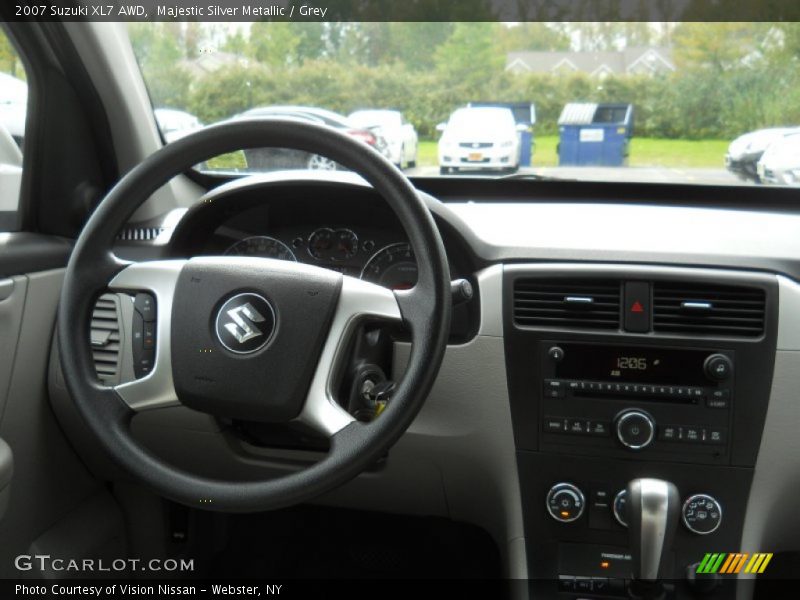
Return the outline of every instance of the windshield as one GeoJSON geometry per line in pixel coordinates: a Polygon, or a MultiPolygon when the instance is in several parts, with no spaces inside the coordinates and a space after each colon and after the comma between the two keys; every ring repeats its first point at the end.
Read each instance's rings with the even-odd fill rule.
{"type": "MultiPolygon", "coordinates": [[[[800,128],[800,23],[626,22],[595,23],[305,22],[208,23],[200,22],[136,22],[128,25],[132,46],[148,88],[165,141],[170,142],[202,126],[230,119],[266,117],[288,117],[329,124],[381,153],[412,176],[482,177],[541,176],[566,179],[730,185],[797,185],[792,177],[766,178],[758,165],[767,149],[800,128]]],[[[334,162],[302,152],[263,148],[211,159],[197,168],[228,173],[248,173],[278,169],[341,169],[334,162]]]]}

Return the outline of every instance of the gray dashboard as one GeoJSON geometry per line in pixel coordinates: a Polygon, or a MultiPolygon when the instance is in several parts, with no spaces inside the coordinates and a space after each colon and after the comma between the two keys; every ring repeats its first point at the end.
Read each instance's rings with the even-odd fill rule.
{"type": "MultiPolygon", "coordinates": [[[[800,546],[800,520],[787,510],[764,517],[766,507],[777,507],[780,494],[800,489],[800,468],[785,459],[799,454],[791,436],[800,422],[800,407],[793,401],[800,386],[800,288],[794,278],[800,277],[800,215],[751,210],[563,202],[442,202],[424,194],[429,207],[468,250],[479,292],[479,327],[471,340],[449,345],[437,384],[416,421],[392,451],[390,463],[380,471],[367,473],[319,501],[328,504],[412,514],[434,514],[479,524],[492,534],[501,549],[509,577],[525,577],[528,572],[522,504],[507,383],[503,314],[504,264],[534,272],[577,269],[590,264],[592,269],[632,270],[640,275],[669,266],[678,266],[677,272],[696,273],[696,268],[777,274],[780,313],[773,389],[747,511],[742,542],[743,550],[800,546]],[[784,526],[776,527],[776,519],[783,518],[784,526]],[[789,543],[785,531],[794,532],[789,543]]],[[[208,476],[249,478],[276,475],[315,460],[315,453],[257,448],[232,439],[215,419],[182,407],[140,415],[133,424],[140,441],[181,466],[198,468],[208,476]]],[[[117,479],[123,476],[101,458],[93,442],[80,428],[58,377],[51,377],[51,396],[55,409],[89,464],[104,478],[117,479]]],[[[118,253],[143,259],[161,257],[166,251],[167,234],[156,243],[121,243],[118,253]]],[[[364,185],[356,177],[333,175],[331,185],[364,185]]],[[[394,368],[400,372],[408,346],[397,342],[394,368]]]]}

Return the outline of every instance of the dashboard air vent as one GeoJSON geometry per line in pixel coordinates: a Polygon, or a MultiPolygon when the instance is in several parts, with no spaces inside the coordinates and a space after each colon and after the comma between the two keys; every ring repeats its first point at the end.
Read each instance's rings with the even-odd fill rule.
{"type": "Polygon", "coordinates": [[[111,385],[118,383],[119,376],[120,342],[119,308],[117,297],[111,294],[105,294],[98,299],[92,315],[91,326],[91,345],[97,376],[104,384],[111,385]]]}
{"type": "Polygon", "coordinates": [[[655,281],[654,286],[653,311],[654,331],[665,333],[684,333],[710,335],[755,337],[763,334],[765,319],[765,291],[757,288],[708,284],[696,284],[655,281]]]}
{"type": "Polygon", "coordinates": [[[514,321],[516,325],[587,329],[618,329],[620,325],[620,282],[611,280],[591,279],[578,280],[566,279],[526,279],[516,279],[514,287],[514,321]]]}
{"type": "Polygon", "coordinates": [[[153,241],[164,231],[164,227],[126,227],[120,231],[117,237],[118,240],[125,241],[153,241]]]}

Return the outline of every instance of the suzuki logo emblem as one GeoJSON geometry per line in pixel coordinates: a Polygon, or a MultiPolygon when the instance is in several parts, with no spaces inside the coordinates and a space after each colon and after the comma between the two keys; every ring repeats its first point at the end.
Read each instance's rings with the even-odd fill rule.
{"type": "Polygon", "coordinates": [[[225,329],[229,331],[236,339],[241,344],[253,338],[263,335],[262,331],[256,327],[255,323],[263,322],[265,319],[249,302],[245,304],[227,311],[227,314],[233,321],[224,324],[225,329]]]}
{"type": "Polygon", "coordinates": [[[215,326],[217,338],[224,347],[232,352],[239,354],[249,354],[262,348],[270,341],[275,329],[275,314],[272,305],[260,295],[252,293],[243,293],[235,296],[226,301],[220,308],[217,313],[215,326]]]}

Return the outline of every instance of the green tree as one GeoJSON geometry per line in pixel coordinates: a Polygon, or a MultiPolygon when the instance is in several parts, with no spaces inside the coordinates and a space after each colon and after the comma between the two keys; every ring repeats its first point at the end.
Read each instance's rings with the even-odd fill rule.
{"type": "Polygon", "coordinates": [[[762,50],[768,29],[763,23],[732,22],[724,23],[687,22],[679,25],[673,33],[674,55],[676,62],[680,68],[695,69],[706,69],[719,72],[740,66],[748,56],[753,56],[762,50]]]}
{"type": "Polygon", "coordinates": [[[496,41],[501,50],[505,53],[516,51],[561,51],[570,49],[570,38],[565,32],[549,23],[539,22],[529,22],[499,28],[496,41]]]}
{"type": "Polygon", "coordinates": [[[260,62],[275,67],[280,67],[294,64],[298,62],[297,50],[300,43],[300,39],[293,24],[288,22],[256,22],[250,27],[249,54],[260,62]]]}
{"type": "Polygon", "coordinates": [[[0,71],[5,72],[13,76],[24,79],[25,74],[19,57],[15,49],[3,31],[0,30],[0,71]]]}
{"type": "Polygon", "coordinates": [[[459,83],[468,86],[474,86],[486,82],[503,70],[505,59],[503,53],[494,43],[497,28],[503,26],[496,23],[480,22],[463,22],[456,24],[452,34],[435,52],[435,60],[437,71],[440,76],[440,85],[459,83]]]}

